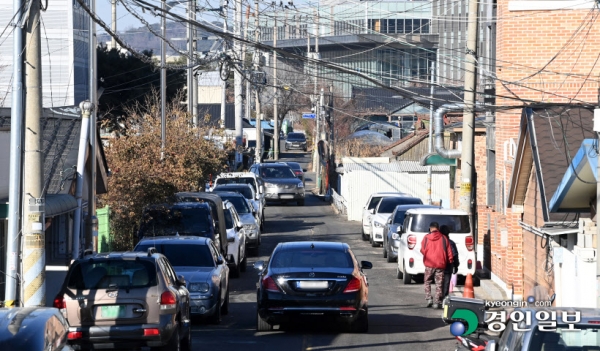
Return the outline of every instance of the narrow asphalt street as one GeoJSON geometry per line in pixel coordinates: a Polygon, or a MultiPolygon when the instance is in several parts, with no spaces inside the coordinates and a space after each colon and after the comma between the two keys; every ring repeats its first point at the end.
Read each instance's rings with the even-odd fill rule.
{"type": "MultiPolygon", "coordinates": [[[[248,257],[248,270],[240,278],[231,280],[230,311],[220,325],[201,324],[193,326],[193,350],[284,350],[288,351],[301,350],[453,350],[456,342],[441,319],[441,310],[426,309],[422,284],[403,285],[396,277],[395,263],[386,263],[380,248],[373,248],[360,238],[360,222],[350,222],[335,213],[329,204],[312,195],[310,191],[315,185],[315,174],[310,172],[306,174],[307,197],[305,207],[299,207],[294,204],[266,206],[266,224],[258,257],[248,257]],[[373,262],[373,270],[365,270],[369,280],[369,334],[352,334],[334,325],[301,325],[271,332],[256,332],[256,286],[258,277],[252,266],[257,260],[266,260],[276,245],[281,242],[302,240],[339,241],[348,243],[359,259],[373,262]]],[[[282,155],[284,160],[300,162],[305,168],[310,157],[308,153],[295,152],[282,155]]]]}

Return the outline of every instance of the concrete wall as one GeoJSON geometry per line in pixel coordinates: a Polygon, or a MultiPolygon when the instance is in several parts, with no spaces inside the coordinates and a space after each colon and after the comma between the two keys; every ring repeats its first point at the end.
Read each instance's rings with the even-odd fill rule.
{"type": "Polygon", "coordinates": [[[596,308],[596,303],[595,294],[591,292],[596,291],[596,262],[586,262],[577,257],[572,251],[566,248],[559,247],[555,247],[553,255],[554,257],[554,277],[556,284],[556,306],[563,306],[584,308],[585,307],[596,308]]]}

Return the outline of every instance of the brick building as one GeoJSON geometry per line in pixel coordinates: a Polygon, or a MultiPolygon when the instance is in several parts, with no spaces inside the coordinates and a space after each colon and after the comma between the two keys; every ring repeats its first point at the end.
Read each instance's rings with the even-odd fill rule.
{"type": "MultiPolygon", "coordinates": [[[[556,214],[542,213],[552,195],[551,190],[542,191],[547,180],[529,160],[525,151],[533,148],[522,138],[528,133],[523,133],[524,105],[556,104],[571,105],[585,104],[592,105],[597,103],[599,86],[596,78],[600,73],[600,67],[597,63],[600,41],[600,26],[594,26],[593,2],[569,1],[510,1],[502,0],[497,2],[496,75],[496,104],[502,107],[515,106],[515,109],[498,109],[495,118],[495,173],[496,205],[491,213],[479,215],[479,233],[483,233],[490,253],[489,264],[494,280],[504,287],[509,296],[519,297],[535,295],[541,290],[551,295],[555,289],[553,278],[548,270],[552,256],[547,248],[550,240],[560,244],[561,236],[552,236],[549,227],[555,220],[556,214]]],[[[539,110],[537,125],[549,125],[552,118],[564,115],[564,111],[545,118],[539,110]]],[[[547,142],[551,136],[537,134],[537,140],[547,142]]],[[[555,155],[562,156],[568,148],[556,148],[555,155]]],[[[564,173],[568,167],[568,162],[558,171],[564,173]]],[[[579,148],[581,141],[575,147],[579,148]]]]}

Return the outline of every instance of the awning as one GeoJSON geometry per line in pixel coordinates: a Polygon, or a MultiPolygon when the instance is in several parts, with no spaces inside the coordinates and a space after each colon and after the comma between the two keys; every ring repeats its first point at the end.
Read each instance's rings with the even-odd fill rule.
{"type": "Polygon", "coordinates": [[[73,195],[67,194],[47,194],[45,200],[45,217],[52,217],[56,216],[73,211],[77,208],[77,201],[73,195]]]}
{"type": "Polygon", "coordinates": [[[592,139],[585,139],[578,151],[572,159],[566,170],[561,182],[549,203],[550,212],[590,212],[590,200],[596,196],[597,178],[597,168],[598,156],[594,147],[596,141],[592,139]]]}

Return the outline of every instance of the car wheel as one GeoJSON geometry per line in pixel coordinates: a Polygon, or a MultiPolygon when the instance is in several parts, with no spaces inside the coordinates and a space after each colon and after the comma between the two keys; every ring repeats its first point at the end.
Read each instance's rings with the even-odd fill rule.
{"type": "Polygon", "coordinates": [[[374,238],[372,233],[370,236],[370,243],[372,247],[377,247],[379,246],[377,242],[374,241],[374,238]]]}
{"type": "Polygon", "coordinates": [[[383,248],[383,258],[388,258],[387,245],[386,246],[384,241],[383,248]]]}
{"type": "Polygon", "coordinates": [[[298,206],[304,206],[305,204],[305,200],[301,200],[297,202],[298,206]]]}
{"type": "Polygon", "coordinates": [[[159,351],[177,351],[181,350],[181,344],[179,327],[176,327],[166,346],[155,348],[152,350],[159,351]]]}
{"type": "Polygon", "coordinates": [[[246,272],[247,266],[247,257],[245,254],[244,258],[241,263],[240,271],[242,272],[246,272]]]}
{"type": "MultiPolygon", "coordinates": [[[[388,252],[386,256],[387,260],[388,261],[386,262],[391,263],[396,261],[396,258],[392,257],[392,254],[391,256],[388,252]]],[[[387,252],[387,249],[386,250],[387,252]]]]}
{"type": "Polygon", "coordinates": [[[396,271],[397,279],[402,279],[403,275],[403,274],[400,270],[398,266],[397,269],[397,273],[396,271]]]}
{"type": "Polygon", "coordinates": [[[214,314],[210,317],[210,319],[209,320],[211,324],[220,324],[221,322],[221,301],[220,294],[217,302],[216,307],[214,314]]]}
{"type": "Polygon", "coordinates": [[[352,332],[359,333],[367,333],[368,331],[369,326],[368,321],[368,312],[366,312],[362,315],[359,315],[359,316],[354,323],[353,321],[352,327],[351,325],[352,332]]]}
{"type": "Polygon", "coordinates": [[[239,260],[240,255],[240,251],[238,249],[238,261],[236,265],[234,266],[232,270],[230,270],[231,277],[235,278],[239,278],[240,276],[240,267],[241,263],[239,260]]]}
{"type": "Polygon", "coordinates": [[[404,266],[404,262],[403,265],[403,283],[404,285],[408,285],[411,284],[412,278],[411,274],[408,273],[407,274],[404,266]]]}
{"type": "Polygon", "coordinates": [[[273,330],[273,326],[262,319],[258,313],[257,311],[257,331],[269,331],[273,330]]]}
{"type": "Polygon", "coordinates": [[[229,312],[229,288],[226,293],[225,301],[222,307],[221,308],[221,314],[223,315],[227,315],[229,312]]]}
{"type": "Polygon", "coordinates": [[[191,328],[189,328],[186,335],[181,341],[180,346],[181,344],[180,349],[183,351],[191,351],[192,349],[192,347],[191,328]]]}
{"type": "Polygon", "coordinates": [[[361,228],[361,232],[362,240],[364,241],[368,240],[368,237],[364,231],[364,227],[361,228]]]}

